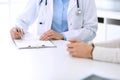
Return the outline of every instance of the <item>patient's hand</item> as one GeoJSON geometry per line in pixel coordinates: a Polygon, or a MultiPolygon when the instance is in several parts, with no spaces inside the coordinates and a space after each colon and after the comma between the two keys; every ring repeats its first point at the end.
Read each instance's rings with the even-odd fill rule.
{"type": "Polygon", "coordinates": [[[67,50],[70,54],[70,55],[74,57],[85,58],[90,58],[91,60],[92,56],[92,53],[91,52],[93,48],[92,45],[90,45],[81,41],[77,40],[70,40],[70,42],[71,43],[67,44],[67,50]]]}

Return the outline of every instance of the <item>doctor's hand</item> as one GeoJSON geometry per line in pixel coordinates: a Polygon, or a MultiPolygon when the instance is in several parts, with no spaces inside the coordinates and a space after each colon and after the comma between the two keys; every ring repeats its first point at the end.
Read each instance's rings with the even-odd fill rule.
{"type": "Polygon", "coordinates": [[[67,50],[71,56],[81,58],[87,58],[91,59],[92,57],[92,49],[93,49],[92,45],[90,45],[78,40],[70,40],[70,42],[71,43],[67,44],[67,50]]]}
{"type": "Polygon", "coordinates": [[[43,34],[40,38],[40,40],[60,40],[64,39],[64,36],[61,34],[52,30],[49,30],[43,34]]]}
{"type": "Polygon", "coordinates": [[[16,28],[12,28],[10,31],[10,32],[12,39],[21,39],[24,33],[23,29],[15,27],[16,28]]]}

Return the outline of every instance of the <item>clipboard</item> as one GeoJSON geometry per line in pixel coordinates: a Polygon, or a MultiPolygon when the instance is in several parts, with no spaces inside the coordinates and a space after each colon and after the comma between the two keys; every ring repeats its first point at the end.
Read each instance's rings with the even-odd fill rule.
{"type": "Polygon", "coordinates": [[[48,40],[49,41],[44,41],[32,39],[33,40],[29,39],[31,40],[27,39],[22,39],[20,40],[13,40],[14,43],[18,49],[33,49],[46,48],[55,48],[56,47],[52,41],[48,40]]]}

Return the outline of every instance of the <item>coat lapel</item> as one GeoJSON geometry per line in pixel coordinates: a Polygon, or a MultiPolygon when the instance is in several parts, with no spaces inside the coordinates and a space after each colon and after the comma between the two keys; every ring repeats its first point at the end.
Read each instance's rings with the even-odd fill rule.
{"type": "Polygon", "coordinates": [[[67,14],[69,14],[69,13],[75,5],[77,8],[76,4],[76,0],[70,0],[68,8],[68,10],[67,14]]]}

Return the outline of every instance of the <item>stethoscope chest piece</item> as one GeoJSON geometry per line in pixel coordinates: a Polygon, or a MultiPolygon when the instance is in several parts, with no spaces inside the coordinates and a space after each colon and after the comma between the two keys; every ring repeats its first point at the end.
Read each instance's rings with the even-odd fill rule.
{"type": "Polygon", "coordinates": [[[76,15],[80,15],[81,13],[81,9],[79,8],[77,8],[76,15]]]}

